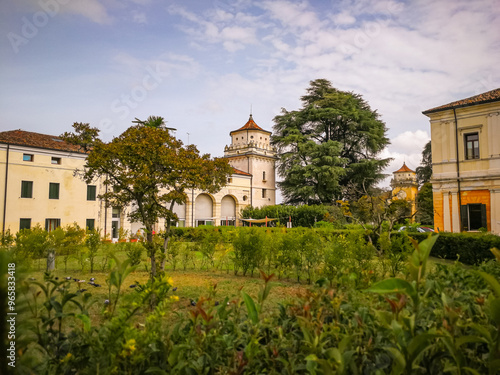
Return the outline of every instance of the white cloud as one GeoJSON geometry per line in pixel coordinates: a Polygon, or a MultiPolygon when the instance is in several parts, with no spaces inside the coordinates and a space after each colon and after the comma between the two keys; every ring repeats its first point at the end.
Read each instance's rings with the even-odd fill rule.
{"type": "Polygon", "coordinates": [[[133,17],[133,22],[140,24],[147,24],[147,17],[145,13],[143,12],[137,12],[135,11],[132,13],[133,17]]]}

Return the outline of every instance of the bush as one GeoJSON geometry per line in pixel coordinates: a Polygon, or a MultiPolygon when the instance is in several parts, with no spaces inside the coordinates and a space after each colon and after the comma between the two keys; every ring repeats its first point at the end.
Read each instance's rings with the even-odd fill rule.
{"type": "Polygon", "coordinates": [[[126,243],[122,243],[123,248],[127,256],[127,257],[130,261],[131,266],[134,266],[139,265],[142,260],[142,253],[144,249],[142,243],[132,243],[128,242],[126,243]]]}
{"type": "Polygon", "coordinates": [[[253,277],[254,270],[260,266],[262,259],[262,253],[264,241],[263,238],[263,232],[258,230],[257,228],[241,228],[236,235],[233,241],[235,274],[236,274],[240,268],[245,276],[250,271],[253,277]]]}
{"type": "MultiPolygon", "coordinates": [[[[440,233],[439,237],[432,250],[431,256],[444,259],[453,260],[458,260],[464,264],[473,265],[477,265],[486,260],[493,259],[493,256],[490,250],[495,247],[500,249],[500,237],[492,234],[474,233],[440,233]]],[[[408,235],[418,241],[421,241],[429,236],[425,233],[412,233],[408,235]]],[[[405,236],[404,232],[392,233],[392,236],[405,236]]]]}

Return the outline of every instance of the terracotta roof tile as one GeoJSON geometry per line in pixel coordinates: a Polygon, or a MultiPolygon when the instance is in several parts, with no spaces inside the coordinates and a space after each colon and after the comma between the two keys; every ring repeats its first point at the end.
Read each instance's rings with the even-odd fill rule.
{"type": "Polygon", "coordinates": [[[500,88],[498,88],[493,90],[474,96],[464,99],[456,101],[440,106],[422,112],[423,114],[427,114],[455,108],[470,106],[480,104],[498,101],[500,101],[500,88]]]}
{"type": "Polygon", "coordinates": [[[8,144],[32,147],[47,149],[80,153],[86,153],[78,146],[70,144],[64,141],[57,136],[19,130],[14,130],[10,131],[0,132],[0,143],[8,143],[8,144]]]}
{"type": "Polygon", "coordinates": [[[392,173],[408,172],[417,173],[406,166],[405,161],[403,165],[399,170],[398,170],[392,173]]]}
{"type": "Polygon", "coordinates": [[[252,115],[250,115],[248,122],[242,127],[238,129],[231,132],[229,133],[231,134],[238,131],[247,130],[258,130],[266,132],[271,134],[271,132],[265,130],[258,126],[254,121],[252,115]]]}
{"type": "Polygon", "coordinates": [[[251,174],[240,170],[233,167],[233,172],[234,174],[238,174],[248,176],[252,176],[251,174]]]}

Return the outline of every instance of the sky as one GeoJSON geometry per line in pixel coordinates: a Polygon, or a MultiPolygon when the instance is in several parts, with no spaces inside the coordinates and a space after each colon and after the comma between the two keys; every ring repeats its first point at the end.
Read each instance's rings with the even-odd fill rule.
{"type": "MultiPolygon", "coordinates": [[[[224,146],[230,143],[229,132],[246,124],[251,111],[257,124],[267,130],[272,130],[274,117],[283,109],[298,110],[310,81],[321,78],[329,80],[335,88],[360,94],[385,122],[391,144],[379,157],[394,159],[385,172],[390,175],[405,162],[413,170],[420,164],[422,148],[430,138],[429,120],[421,111],[500,87],[500,0],[417,0],[413,1],[323,0],[296,1],[278,0],[184,0],[17,0],[2,2],[0,6],[0,131],[18,129],[55,135],[71,130],[73,122],[83,122],[99,128],[103,139],[110,140],[128,128],[134,118],[145,119],[150,115],[162,116],[183,142],[196,144],[200,152],[223,157],[224,146]]],[[[388,186],[390,176],[380,185],[388,186]]]]}

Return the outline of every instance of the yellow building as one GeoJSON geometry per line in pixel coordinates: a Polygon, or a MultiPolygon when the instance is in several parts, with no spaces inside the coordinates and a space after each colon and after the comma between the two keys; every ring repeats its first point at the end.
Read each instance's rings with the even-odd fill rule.
{"type": "MultiPolygon", "coordinates": [[[[3,234],[8,228],[13,232],[39,224],[48,230],[76,223],[82,227],[99,228],[113,239],[118,238],[120,228],[134,234],[143,227],[140,223],[131,223],[128,218],[129,208],[105,207],[105,203],[99,199],[98,195],[104,193],[105,186],[98,180],[88,185],[73,173],[76,169],[82,170],[85,164],[86,155],[78,147],[68,144],[55,136],[19,130],[0,132],[0,221],[3,234]]],[[[226,146],[225,156],[233,167],[233,173],[225,187],[215,194],[194,190],[188,192],[187,203],[173,208],[179,218],[178,226],[218,225],[240,225],[237,219],[240,211],[248,205],[256,207],[275,204],[275,153],[270,144],[271,133],[259,127],[250,116],[249,121],[241,128],[230,133],[232,141],[230,146],[226,146]]],[[[158,231],[165,227],[161,219],[154,229],[158,231]]]]}
{"type": "Polygon", "coordinates": [[[102,189],[102,185],[97,182],[89,185],[73,175],[75,169],[81,169],[85,162],[86,155],[80,151],[78,147],[62,142],[58,137],[19,130],[0,132],[0,192],[1,200],[0,207],[2,232],[8,229],[15,233],[20,229],[34,227],[37,223],[48,230],[76,222],[83,227],[92,227],[100,225],[104,218],[104,205],[96,198],[102,189]]]}
{"type": "Polygon", "coordinates": [[[451,232],[474,231],[484,228],[496,234],[500,234],[500,88],[485,93],[430,109],[422,113],[430,118],[433,175],[431,181],[433,188],[434,210],[434,221],[436,230],[451,232]]]}
{"type": "Polygon", "coordinates": [[[411,222],[414,222],[414,216],[416,212],[416,199],[418,192],[418,185],[416,177],[416,172],[407,167],[405,162],[402,167],[398,170],[393,173],[393,178],[391,181],[392,193],[393,199],[402,199],[406,200],[411,203],[411,222]]]}

